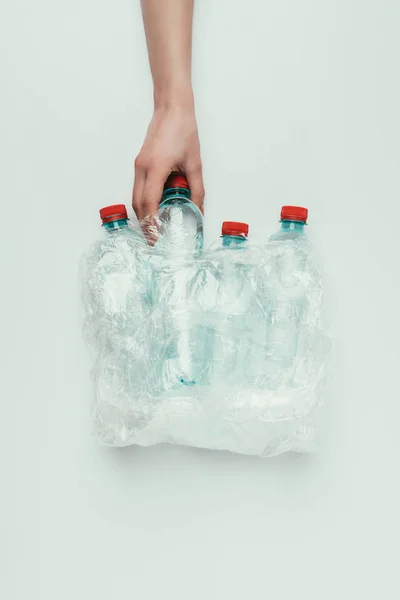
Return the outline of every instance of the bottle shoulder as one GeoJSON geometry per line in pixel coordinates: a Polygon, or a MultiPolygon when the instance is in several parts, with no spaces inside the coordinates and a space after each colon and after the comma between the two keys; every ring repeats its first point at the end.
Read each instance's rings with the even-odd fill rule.
{"type": "Polygon", "coordinates": [[[279,230],[273,234],[269,237],[269,241],[282,241],[297,240],[307,242],[308,238],[305,232],[296,230],[279,230]]]}
{"type": "Polygon", "coordinates": [[[179,211],[183,213],[191,213],[195,214],[198,221],[202,223],[203,221],[203,216],[199,208],[188,198],[181,196],[175,196],[164,199],[160,204],[159,207],[159,216],[162,220],[162,215],[167,211],[171,211],[173,208],[175,212],[179,211]]]}
{"type": "Polygon", "coordinates": [[[117,231],[109,232],[104,232],[101,237],[92,243],[85,255],[87,261],[93,264],[101,262],[105,260],[115,262],[133,260],[139,256],[145,257],[149,250],[149,246],[141,233],[136,230],[126,227],[117,231]]]}

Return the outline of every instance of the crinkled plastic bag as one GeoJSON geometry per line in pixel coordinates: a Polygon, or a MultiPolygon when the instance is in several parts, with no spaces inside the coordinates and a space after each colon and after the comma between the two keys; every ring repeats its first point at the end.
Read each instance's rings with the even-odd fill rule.
{"type": "Polygon", "coordinates": [[[310,452],[316,449],[324,391],[328,375],[331,337],[322,319],[323,284],[310,245],[303,239],[268,243],[264,248],[250,247],[243,253],[233,253],[215,245],[199,259],[175,256],[168,260],[138,235],[118,242],[108,240],[97,243],[82,261],[81,279],[86,316],[85,325],[86,336],[95,352],[93,374],[95,393],[93,408],[94,429],[100,442],[109,446],[150,445],[165,442],[263,456],[274,456],[287,451],[310,452]]]}

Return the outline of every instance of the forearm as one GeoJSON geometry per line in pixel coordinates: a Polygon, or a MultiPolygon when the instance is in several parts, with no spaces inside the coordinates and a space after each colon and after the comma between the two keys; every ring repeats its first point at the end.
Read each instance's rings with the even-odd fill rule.
{"type": "Polygon", "coordinates": [[[192,21],[193,17],[193,0],[141,0],[144,24],[150,63],[154,86],[154,100],[156,108],[167,107],[176,104],[186,104],[191,105],[193,101],[191,82],[192,21]]]}
{"type": "Polygon", "coordinates": [[[191,199],[202,211],[204,198],[204,190],[199,140],[195,115],[191,79],[193,0],[141,0],[149,57],[154,86],[154,96],[155,110],[142,147],[135,161],[135,179],[133,193],[133,207],[146,232],[149,221],[146,217],[154,216],[157,212],[165,181],[172,171],[179,171],[186,174],[191,194],[191,199]]]}

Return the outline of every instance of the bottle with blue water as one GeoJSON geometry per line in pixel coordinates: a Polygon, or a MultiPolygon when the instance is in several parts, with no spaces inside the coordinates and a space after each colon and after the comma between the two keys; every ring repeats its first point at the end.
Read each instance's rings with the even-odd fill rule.
{"type": "Polygon", "coordinates": [[[174,389],[204,383],[205,364],[204,359],[205,349],[195,292],[198,268],[196,260],[202,251],[203,243],[203,217],[199,209],[190,199],[190,191],[186,177],[180,173],[172,173],[166,182],[159,210],[159,223],[160,231],[159,238],[155,246],[155,251],[158,261],[156,266],[153,293],[154,312],[159,313],[159,321],[161,325],[161,385],[163,389],[174,389]]]}
{"type": "Polygon", "coordinates": [[[203,295],[202,304],[205,309],[205,321],[213,332],[212,339],[212,378],[214,383],[225,385],[254,383],[255,363],[252,358],[256,351],[256,346],[259,335],[261,312],[257,297],[258,277],[257,265],[259,257],[258,248],[248,245],[248,225],[244,223],[227,221],[222,224],[221,241],[211,247],[207,256],[208,262],[207,270],[208,276],[203,295]]]}
{"type": "Polygon", "coordinates": [[[266,300],[267,304],[267,377],[270,387],[275,388],[292,384],[297,362],[300,357],[299,348],[300,333],[309,311],[309,290],[313,275],[310,265],[310,249],[305,232],[308,215],[307,208],[296,206],[283,206],[281,212],[281,225],[279,231],[272,235],[268,247],[268,257],[270,268],[267,284],[268,292],[266,300]]]}
{"type": "Polygon", "coordinates": [[[181,261],[185,258],[195,258],[201,253],[203,246],[203,217],[201,211],[190,199],[190,189],[185,175],[173,172],[166,181],[162,198],[160,204],[158,214],[160,225],[160,237],[157,245],[160,252],[170,260],[181,261]]]}
{"type": "Polygon", "coordinates": [[[84,290],[86,291],[86,303],[93,317],[97,319],[99,329],[127,337],[137,329],[138,324],[149,308],[147,260],[148,251],[146,242],[139,227],[130,226],[125,205],[119,204],[105,207],[99,211],[103,226],[104,234],[100,240],[96,242],[84,260],[82,266],[85,272],[84,290]]]}
{"type": "Polygon", "coordinates": [[[98,355],[95,371],[102,380],[107,379],[108,388],[115,398],[126,396],[129,390],[133,397],[143,387],[143,378],[149,376],[149,356],[147,340],[149,336],[150,295],[149,283],[151,279],[148,257],[148,246],[139,227],[130,226],[125,205],[119,204],[102,208],[100,212],[104,233],[101,239],[94,244],[88,254],[83,258],[81,268],[81,278],[86,316],[85,321],[85,332],[88,340],[95,348],[98,355]]]}

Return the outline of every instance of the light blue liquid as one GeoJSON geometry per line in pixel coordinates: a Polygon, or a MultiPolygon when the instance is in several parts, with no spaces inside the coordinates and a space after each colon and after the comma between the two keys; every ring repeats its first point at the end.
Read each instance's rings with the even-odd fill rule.
{"type": "Polygon", "coordinates": [[[128,223],[127,219],[119,219],[119,220],[107,222],[103,224],[103,226],[108,233],[118,231],[122,229],[127,228],[128,224],[128,223]]]}
{"type": "Polygon", "coordinates": [[[276,233],[270,236],[270,240],[276,241],[279,240],[291,239],[295,239],[301,236],[305,235],[305,223],[297,221],[282,220],[280,229],[276,233]]]}
{"type": "Polygon", "coordinates": [[[290,384],[298,352],[299,334],[303,316],[307,306],[307,300],[304,294],[303,276],[307,267],[307,253],[303,244],[306,242],[305,223],[297,221],[283,220],[279,231],[270,237],[270,241],[282,243],[277,252],[275,266],[274,278],[271,282],[271,290],[269,301],[267,335],[267,351],[268,377],[272,387],[290,384]]]}
{"type": "Polygon", "coordinates": [[[172,188],[164,191],[162,201],[159,207],[159,218],[161,226],[160,234],[160,238],[156,246],[164,255],[169,254],[174,258],[186,256],[196,256],[201,253],[203,246],[203,217],[201,212],[197,206],[190,200],[190,190],[183,188],[172,188]]]}
{"type": "Polygon", "coordinates": [[[243,236],[224,235],[223,237],[222,235],[222,248],[239,249],[243,250],[246,248],[247,238],[243,236]]]}
{"type": "Polygon", "coordinates": [[[110,365],[118,365],[118,369],[105,369],[110,377],[110,387],[119,393],[124,389],[140,390],[149,371],[148,340],[147,324],[149,324],[151,271],[148,256],[149,251],[148,246],[139,228],[130,227],[127,217],[103,223],[104,234],[97,244],[89,260],[88,271],[90,275],[87,286],[90,291],[89,297],[91,320],[104,356],[109,356],[110,365]]]}
{"type": "Polygon", "coordinates": [[[216,287],[213,291],[215,299],[209,318],[211,323],[212,335],[210,344],[212,360],[212,380],[219,385],[231,384],[235,382],[241,385],[246,385],[254,380],[256,365],[254,358],[255,354],[253,340],[258,334],[261,322],[260,314],[256,305],[256,285],[254,264],[246,259],[249,251],[247,238],[243,236],[223,235],[220,247],[214,250],[214,256],[210,256],[210,262],[218,267],[215,273],[216,287]]]}
{"type": "Polygon", "coordinates": [[[196,320],[193,307],[195,303],[193,288],[197,277],[197,264],[193,261],[201,253],[203,245],[203,217],[200,210],[190,199],[190,190],[183,188],[172,188],[164,191],[163,198],[159,208],[160,236],[155,247],[156,251],[163,259],[162,266],[156,276],[153,296],[162,314],[161,369],[162,388],[175,388],[183,385],[191,386],[203,383],[204,349],[202,331],[196,320]]]}
{"type": "MultiPolygon", "coordinates": [[[[135,229],[129,226],[127,218],[123,218],[102,224],[107,234],[105,242],[100,246],[103,252],[110,252],[118,242],[114,236],[118,236],[119,243],[122,243],[121,253],[124,253],[129,247],[129,257],[136,256],[136,262],[143,264],[140,268],[143,273],[141,277],[137,276],[138,292],[140,288],[140,296],[137,301],[143,304],[143,309],[148,313],[151,299],[151,284],[152,272],[148,261],[146,257],[148,253],[148,246],[143,235],[139,228],[135,229]],[[124,241],[122,240],[126,240],[126,246],[124,241]]],[[[124,262],[121,266],[123,272],[128,271],[124,262]]]]}

